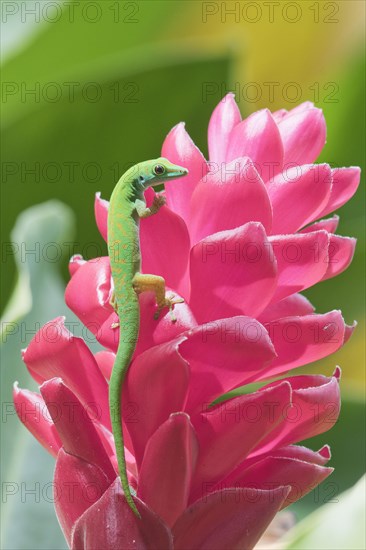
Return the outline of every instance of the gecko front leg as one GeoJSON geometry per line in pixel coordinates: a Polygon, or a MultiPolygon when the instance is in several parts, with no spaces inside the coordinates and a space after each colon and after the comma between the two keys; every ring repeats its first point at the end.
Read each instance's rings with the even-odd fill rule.
{"type": "MultiPolygon", "coordinates": [[[[182,298],[166,297],[165,280],[162,276],[136,273],[133,280],[133,287],[136,293],[139,294],[146,291],[152,291],[155,293],[157,305],[157,310],[154,315],[154,319],[158,319],[163,308],[168,306],[172,322],[176,322],[177,320],[173,312],[173,304],[185,302],[182,298]]],[[[156,194],[151,206],[147,208],[145,200],[137,199],[135,203],[136,210],[140,218],[146,218],[157,213],[166,203],[166,198],[162,195],[156,194]]]]}
{"type": "Polygon", "coordinates": [[[146,218],[157,213],[160,209],[160,208],[166,204],[166,198],[162,195],[156,194],[153,201],[152,205],[148,208],[144,199],[137,199],[135,202],[135,207],[139,217],[142,218],[146,218]]]}

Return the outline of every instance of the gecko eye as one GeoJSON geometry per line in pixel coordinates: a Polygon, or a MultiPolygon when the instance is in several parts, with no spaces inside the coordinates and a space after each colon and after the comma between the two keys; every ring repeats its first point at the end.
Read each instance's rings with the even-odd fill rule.
{"type": "Polygon", "coordinates": [[[144,177],[143,176],[139,176],[139,179],[142,183],[144,181],[144,177]]]}
{"type": "Polygon", "coordinates": [[[163,165],[159,164],[158,164],[154,167],[153,171],[155,175],[163,175],[165,172],[165,167],[163,165]]]}

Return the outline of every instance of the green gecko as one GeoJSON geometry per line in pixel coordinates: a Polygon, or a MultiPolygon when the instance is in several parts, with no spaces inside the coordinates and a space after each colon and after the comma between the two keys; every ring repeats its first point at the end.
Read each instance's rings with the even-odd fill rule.
{"type": "Polygon", "coordinates": [[[132,497],[127,475],[121,409],[121,394],[124,380],[136,346],[139,330],[140,317],[138,296],[141,292],[154,291],[156,296],[157,308],[154,318],[158,319],[161,310],[167,306],[171,312],[173,305],[183,299],[166,298],[164,277],[140,273],[141,263],[139,236],[139,219],[154,215],[165,203],[165,197],[156,195],[151,206],[147,208],[143,193],[148,187],[160,184],[164,181],[181,177],[189,173],[185,168],[172,164],[165,157],[136,164],[122,176],[116,185],[111,196],[108,217],[108,249],[114,286],[111,303],[118,315],[119,323],[114,324],[113,328],[120,326],[120,338],[109,386],[109,402],[111,419],[120,477],[124,494],[130,507],[136,515],[140,516],[132,497]]]}

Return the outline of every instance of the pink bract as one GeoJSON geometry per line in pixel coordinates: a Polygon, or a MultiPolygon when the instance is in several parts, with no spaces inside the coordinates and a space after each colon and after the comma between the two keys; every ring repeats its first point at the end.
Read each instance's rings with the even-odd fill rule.
{"type": "MultiPolygon", "coordinates": [[[[164,276],[170,292],[183,296],[185,302],[174,306],[178,322],[172,323],[168,314],[154,321],[154,296],[147,294],[140,296],[141,319],[140,334],[123,392],[123,415],[129,478],[142,519],[138,521],[126,503],[119,481],[108,407],[108,383],[119,341],[119,330],[110,328],[117,317],[109,303],[111,295],[111,276],[108,256],[88,261],[77,255],[70,260],[71,279],[65,293],[66,303],[104,348],[93,356],[84,341],[70,334],[62,317],[43,326],[23,354],[24,363],[41,388],[41,395],[14,387],[14,400],[20,420],[56,459],[55,479],[57,515],[70,549],[210,549],[253,548],[277,512],[310,491],[333,471],[325,465],[331,456],[327,445],[316,451],[295,444],[328,430],[337,420],[340,408],[339,367],[332,376],[287,374],[291,370],[335,353],[349,338],[354,328],[346,325],[338,309],[320,315],[300,292],[345,270],[353,258],[355,239],[334,235],[339,217],[318,220],[342,206],[355,192],[361,175],[358,167],[331,169],[328,164],[313,164],[325,144],[326,128],[322,111],[307,102],[290,111],[258,111],[242,121],[233,94],[228,94],[213,111],[208,130],[209,162],[192,142],[182,122],[170,131],[162,147],[162,155],[190,170],[183,181],[166,184],[167,203],[156,216],[141,220],[142,270],[164,276]],[[256,391],[242,392],[212,405],[222,394],[254,382],[262,382],[256,391]],[[31,403],[41,414],[32,416],[25,413],[31,403]],[[73,483],[74,492],[64,490],[73,483]]],[[[95,217],[102,236],[107,239],[108,202],[96,194],[95,217]]],[[[150,203],[155,193],[150,189],[145,196],[150,203]]]]}

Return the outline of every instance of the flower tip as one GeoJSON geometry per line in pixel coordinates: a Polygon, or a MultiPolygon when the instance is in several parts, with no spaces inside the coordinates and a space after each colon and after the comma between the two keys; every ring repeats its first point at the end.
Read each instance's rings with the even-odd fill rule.
{"type": "Polygon", "coordinates": [[[13,384],[13,396],[17,396],[20,392],[21,391],[19,387],[19,382],[17,381],[16,380],[13,384]]]}
{"type": "Polygon", "coordinates": [[[285,485],[281,487],[279,487],[277,488],[283,490],[281,491],[283,495],[283,501],[284,503],[287,497],[290,493],[292,490],[292,486],[290,485],[285,485]]]}
{"type": "Polygon", "coordinates": [[[84,260],[83,256],[80,254],[75,254],[70,258],[69,263],[76,263],[84,260]]]}
{"type": "Polygon", "coordinates": [[[61,377],[55,377],[44,381],[39,387],[42,395],[46,402],[48,399],[46,398],[52,396],[52,398],[55,399],[60,390],[64,385],[63,381],[61,377]]]}
{"type": "Polygon", "coordinates": [[[333,377],[337,379],[337,381],[340,381],[342,373],[341,367],[337,365],[332,375],[333,377]]]}
{"type": "Polygon", "coordinates": [[[70,275],[72,278],[73,276],[80,267],[86,262],[81,254],[75,254],[70,258],[68,266],[70,275]]]}
{"type": "Polygon", "coordinates": [[[354,320],[352,324],[351,325],[345,324],[344,329],[344,335],[343,344],[347,343],[350,338],[351,338],[357,326],[357,321],[354,320]]]}
{"type": "Polygon", "coordinates": [[[236,97],[234,92],[229,92],[221,99],[221,103],[223,103],[228,100],[232,100],[235,101],[235,97],[236,97]]]}
{"type": "Polygon", "coordinates": [[[101,197],[101,192],[99,191],[95,193],[95,208],[97,208],[99,203],[102,206],[106,206],[108,209],[109,203],[109,202],[101,197]]]}
{"type": "Polygon", "coordinates": [[[248,224],[247,225],[255,228],[259,231],[264,235],[266,235],[266,233],[265,229],[263,225],[260,221],[250,221],[246,223],[248,224]]]}
{"type": "Polygon", "coordinates": [[[248,118],[251,117],[260,117],[264,115],[267,117],[267,120],[270,119],[274,120],[273,115],[269,108],[263,108],[251,114],[248,118]]]}
{"type": "Polygon", "coordinates": [[[190,415],[187,413],[183,411],[178,411],[170,414],[169,418],[173,419],[174,418],[182,419],[182,420],[190,422],[190,415]]]}
{"type": "Polygon", "coordinates": [[[173,130],[185,130],[186,123],[184,122],[186,121],[182,121],[180,122],[173,127],[173,130]]]}
{"type": "Polygon", "coordinates": [[[326,444],[318,450],[318,454],[327,459],[328,460],[332,459],[331,458],[331,449],[329,445],[327,444],[326,444]]]}
{"type": "Polygon", "coordinates": [[[361,172],[361,167],[357,166],[352,166],[350,167],[360,178],[361,172]]]}

